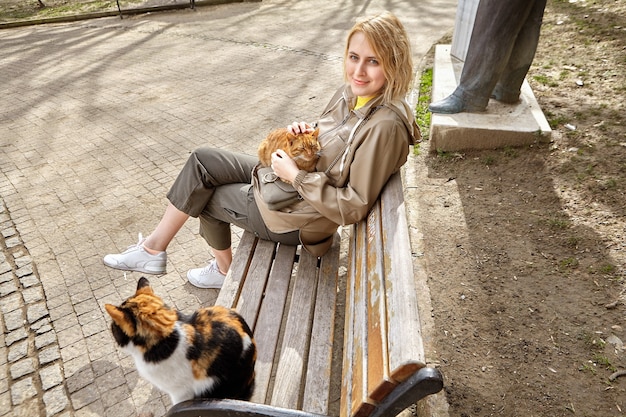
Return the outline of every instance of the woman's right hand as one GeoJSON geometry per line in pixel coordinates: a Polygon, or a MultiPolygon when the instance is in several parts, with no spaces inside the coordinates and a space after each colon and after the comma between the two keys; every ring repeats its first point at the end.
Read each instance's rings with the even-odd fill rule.
{"type": "Polygon", "coordinates": [[[293,123],[287,126],[287,130],[291,133],[295,135],[303,133],[310,133],[314,131],[315,130],[312,126],[305,122],[293,122],[293,123]]]}

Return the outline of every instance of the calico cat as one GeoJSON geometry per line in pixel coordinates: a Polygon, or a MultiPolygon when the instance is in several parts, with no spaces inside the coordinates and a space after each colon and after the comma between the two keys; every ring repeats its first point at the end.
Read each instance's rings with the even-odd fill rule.
{"type": "Polygon", "coordinates": [[[155,295],[148,280],[142,276],[138,282],[136,293],[118,307],[106,303],[105,308],[112,319],[111,329],[118,346],[132,356],[140,375],[161,390],[169,394],[173,404],[195,398],[227,398],[249,400],[254,386],[254,369],[256,357],[256,346],[250,329],[242,317],[233,310],[218,306],[199,309],[188,316],[165,305],[161,298],[155,295]]]}
{"type": "Polygon", "coordinates": [[[320,155],[321,147],[318,141],[318,129],[311,133],[303,133],[296,135],[292,134],[285,127],[271,131],[267,136],[260,144],[258,150],[258,155],[261,165],[267,167],[271,166],[271,154],[278,149],[282,149],[294,160],[299,169],[311,172],[315,170],[315,167],[320,155]]]}

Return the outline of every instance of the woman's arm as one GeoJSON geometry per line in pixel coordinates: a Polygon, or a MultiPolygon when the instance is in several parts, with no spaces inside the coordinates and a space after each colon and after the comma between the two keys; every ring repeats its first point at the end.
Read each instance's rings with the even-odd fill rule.
{"type": "Polygon", "coordinates": [[[409,149],[408,132],[402,121],[396,118],[382,119],[363,129],[361,134],[366,135],[346,167],[349,171],[348,181],[344,187],[336,187],[330,179],[324,173],[316,172],[304,175],[296,173],[293,183],[305,200],[323,215],[338,224],[342,225],[355,223],[364,218],[389,178],[406,160],[409,149]]]}

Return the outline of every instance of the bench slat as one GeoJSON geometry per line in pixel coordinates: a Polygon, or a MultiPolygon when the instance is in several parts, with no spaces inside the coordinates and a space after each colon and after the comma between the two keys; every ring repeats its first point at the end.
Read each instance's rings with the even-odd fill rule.
{"type": "Polygon", "coordinates": [[[226,307],[231,308],[236,305],[239,294],[241,281],[245,277],[250,265],[258,239],[251,233],[244,233],[239,243],[233,259],[231,267],[227,275],[224,283],[219,293],[215,304],[226,307]]]}
{"type": "Polygon", "coordinates": [[[369,398],[378,402],[385,398],[397,385],[391,380],[390,373],[388,355],[387,320],[386,285],[384,266],[384,250],[382,237],[381,203],[377,201],[367,217],[367,232],[366,237],[367,253],[368,276],[364,277],[368,283],[367,311],[368,317],[368,366],[367,389],[369,398]]]}
{"type": "Polygon", "coordinates": [[[389,358],[392,378],[402,382],[411,374],[424,366],[425,358],[416,294],[416,286],[414,281],[412,256],[403,192],[401,175],[395,174],[384,189],[381,195],[383,242],[385,250],[385,272],[388,284],[386,289],[388,312],[389,358]],[[401,316],[402,320],[393,319],[401,316]]]}
{"type": "Polygon", "coordinates": [[[276,243],[270,241],[258,239],[254,253],[254,257],[251,262],[236,305],[236,310],[241,314],[252,329],[256,329],[256,322],[258,314],[265,291],[266,285],[273,262],[276,243]]]}
{"type": "Polygon", "coordinates": [[[344,346],[342,368],[342,374],[340,412],[340,417],[346,417],[351,414],[353,370],[354,357],[351,353],[354,349],[354,342],[352,338],[354,331],[354,322],[353,318],[355,314],[354,296],[355,288],[355,269],[357,264],[356,259],[356,233],[354,230],[350,238],[348,260],[349,268],[346,275],[346,287],[345,291],[346,295],[344,332],[344,346]]]}
{"type": "Polygon", "coordinates": [[[280,319],[283,315],[290,280],[285,278],[286,269],[290,277],[297,247],[285,245],[279,245],[266,288],[265,298],[259,312],[256,328],[264,331],[255,332],[255,338],[257,346],[257,359],[255,369],[256,373],[255,380],[255,389],[251,401],[259,403],[265,403],[270,384],[273,362],[278,344],[280,329],[280,319]]]}
{"type": "Polygon", "coordinates": [[[288,313],[280,356],[276,373],[274,389],[272,394],[271,405],[281,407],[297,409],[299,405],[300,393],[297,387],[301,387],[305,370],[305,357],[308,347],[311,331],[313,311],[317,284],[317,258],[302,250],[299,261],[296,277],[292,279],[292,293],[288,308],[288,313]]]}
{"type": "Polygon", "coordinates": [[[349,362],[349,369],[343,368],[349,373],[344,375],[345,393],[350,395],[344,397],[344,392],[342,392],[342,401],[345,405],[342,409],[342,416],[350,416],[363,417],[368,415],[373,410],[374,406],[368,398],[367,388],[367,368],[368,364],[367,339],[368,324],[367,309],[368,279],[362,279],[368,267],[365,253],[367,249],[367,241],[363,237],[367,235],[367,223],[360,222],[354,227],[352,245],[355,255],[351,257],[352,263],[348,271],[347,285],[351,288],[347,292],[346,299],[347,307],[350,311],[346,311],[346,323],[344,340],[350,343],[350,347],[345,347],[344,360],[349,362]]]}
{"type": "Polygon", "coordinates": [[[320,260],[317,296],[314,315],[305,385],[302,408],[303,411],[320,414],[328,414],[330,397],[329,397],[332,361],[332,353],[334,338],[334,325],[337,295],[340,242],[340,236],[335,234],[333,245],[327,254],[320,260]]]}

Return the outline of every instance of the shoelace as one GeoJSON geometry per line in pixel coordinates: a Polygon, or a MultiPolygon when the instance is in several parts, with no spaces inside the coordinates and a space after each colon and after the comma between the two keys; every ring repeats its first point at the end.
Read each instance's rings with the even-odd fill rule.
{"type": "Polygon", "coordinates": [[[216,262],[213,262],[209,261],[209,264],[202,269],[201,273],[202,275],[206,275],[214,271],[221,274],[221,272],[220,272],[216,262]]]}
{"type": "Polygon", "coordinates": [[[142,235],[142,233],[138,233],[138,242],[135,244],[128,246],[128,247],[124,253],[129,252],[127,251],[135,250],[141,247],[144,241],[144,239],[142,235]]]}

